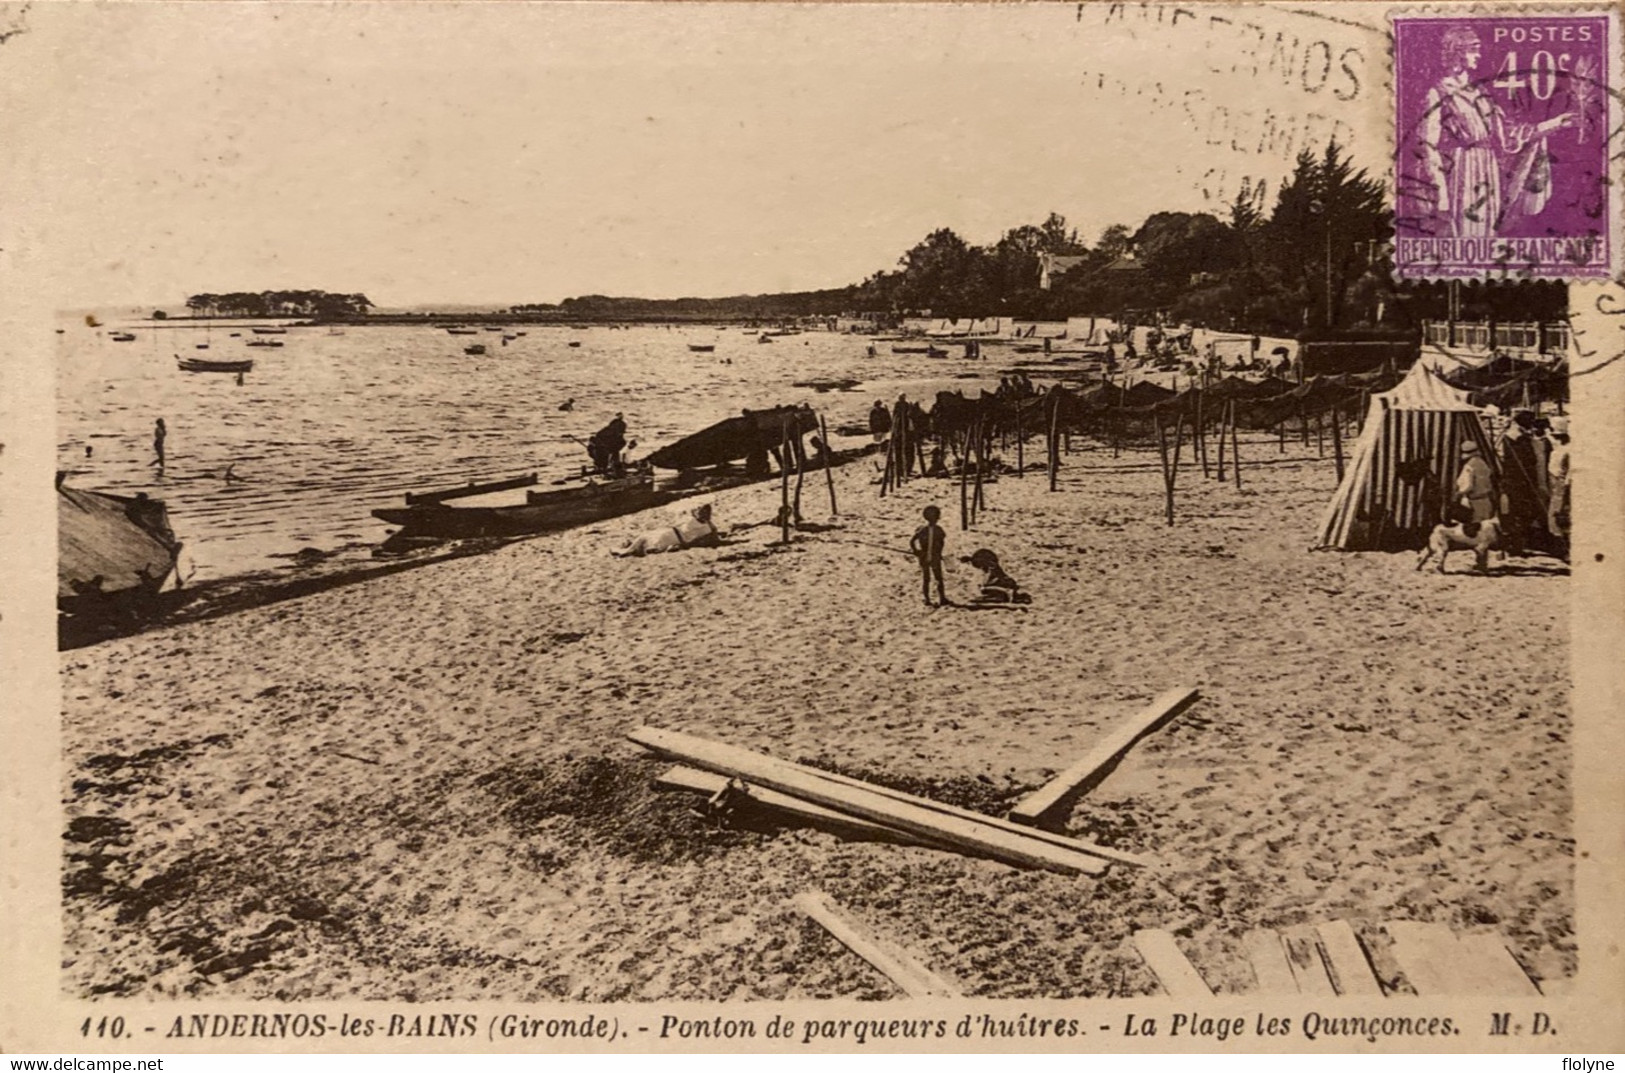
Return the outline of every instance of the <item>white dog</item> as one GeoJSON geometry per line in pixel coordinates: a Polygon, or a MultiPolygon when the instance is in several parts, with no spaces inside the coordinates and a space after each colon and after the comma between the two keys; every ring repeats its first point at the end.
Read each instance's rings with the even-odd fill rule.
{"type": "Polygon", "coordinates": [[[1479,523],[1440,524],[1433,528],[1427,545],[1418,560],[1416,569],[1421,570],[1431,558],[1437,556],[1437,571],[1444,574],[1446,557],[1452,549],[1471,549],[1476,555],[1476,570],[1487,575],[1490,550],[1500,548],[1501,524],[1498,516],[1479,523]]]}
{"type": "Polygon", "coordinates": [[[672,551],[698,546],[714,546],[720,542],[720,534],[711,517],[711,504],[703,504],[690,510],[687,516],[675,525],[649,530],[633,538],[611,553],[618,556],[635,556],[672,551]]]}

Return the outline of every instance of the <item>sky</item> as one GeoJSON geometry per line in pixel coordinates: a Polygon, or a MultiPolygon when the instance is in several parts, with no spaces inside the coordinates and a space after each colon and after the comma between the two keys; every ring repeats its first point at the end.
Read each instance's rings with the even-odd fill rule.
{"type": "Polygon", "coordinates": [[[300,288],[366,293],[379,306],[557,301],[570,295],[711,296],[848,285],[886,267],[934,228],[949,226],[975,244],[1058,210],[1090,241],[1110,223],[1137,225],[1153,210],[1217,211],[1262,180],[1270,197],[1297,148],[1337,134],[1376,175],[1386,171],[1381,25],[1287,8],[1210,8],[1197,15],[1135,5],[777,5],[152,3],[35,6],[28,31],[4,47],[24,76],[4,134],[16,151],[7,179],[29,208],[11,239],[47,257],[56,308],[180,303],[192,292],[300,288]]]}

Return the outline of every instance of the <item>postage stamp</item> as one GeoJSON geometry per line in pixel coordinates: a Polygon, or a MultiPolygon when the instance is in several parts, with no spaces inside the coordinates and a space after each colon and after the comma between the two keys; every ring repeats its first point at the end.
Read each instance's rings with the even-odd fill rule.
{"type": "Polygon", "coordinates": [[[1463,16],[1400,14],[1393,17],[1396,116],[1396,270],[1400,278],[1607,278],[1615,266],[1613,223],[1619,207],[1608,177],[1608,144],[1619,106],[1607,87],[1609,60],[1616,45],[1610,18],[1604,14],[1488,13],[1463,16]]]}

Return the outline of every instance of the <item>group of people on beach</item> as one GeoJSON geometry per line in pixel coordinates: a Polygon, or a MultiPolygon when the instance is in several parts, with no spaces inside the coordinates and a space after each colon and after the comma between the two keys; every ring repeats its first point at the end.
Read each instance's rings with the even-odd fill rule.
{"type": "Polygon", "coordinates": [[[1475,525],[1499,517],[1503,552],[1517,556],[1533,551],[1567,558],[1570,529],[1570,426],[1568,416],[1539,417],[1529,409],[1516,410],[1495,447],[1498,466],[1493,468],[1478,443],[1468,438],[1460,447],[1462,459],[1455,487],[1455,521],[1475,525]]]}
{"type": "MultiPolygon", "coordinates": [[[[932,606],[932,589],[934,584],[938,606],[956,606],[946,595],[943,566],[946,549],[947,535],[940,523],[941,511],[936,505],[923,508],[922,514],[925,524],[916,531],[910,541],[910,549],[921,569],[922,595],[925,606],[932,606]]],[[[979,570],[983,575],[979,593],[971,603],[976,605],[1030,603],[1030,597],[1003,568],[995,552],[981,547],[961,561],[979,570]]]]}

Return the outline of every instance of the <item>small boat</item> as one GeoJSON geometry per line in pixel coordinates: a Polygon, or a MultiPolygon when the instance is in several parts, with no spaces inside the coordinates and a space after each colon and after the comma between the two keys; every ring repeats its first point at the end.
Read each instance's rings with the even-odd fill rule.
{"type": "Polygon", "coordinates": [[[571,348],[578,348],[582,345],[580,341],[571,340],[566,345],[571,348]]]}
{"type": "MultiPolygon", "coordinates": [[[[398,536],[449,539],[523,536],[560,530],[640,511],[692,493],[688,490],[657,490],[652,473],[641,474],[546,492],[527,491],[525,503],[499,506],[452,506],[445,500],[497,490],[497,486],[514,487],[525,478],[483,486],[408,497],[407,507],[372,510],[374,517],[403,528],[398,536]]],[[[534,484],[535,474],[527,481],[534,484]]]]}
{"type": "Polygon", "coordinates": [[[488,332],[502,332],[504,329],[500,326],[485,326],[484,330],[488,332]]]}
{"type": "Polygon", "coordinates": [[[890,349],[893,354],[926,354],[932,349],[928,346],[918,346],[908,345],[904,346],[892,345],[890,349]]]}
{"type": "Polygon", "coordinates": [[[517,331],[512,334],[521,337],[527,335],[527,331],[517,331]]]}
{"type": "Polygon", "coordinates": [[[934,347],[927,347],[925,352],[928,357],[937,358],[943,358],[947,357],[949,352],[945,349],[934,347]]]}
{"type": "Polygon", "coordinates": [[[689,344],[688,348],[691,352],[702,353],[707,353],[714,352],[716,348],[714,344],[710,345],[698,344],[689,344]]]}
{"type": "Polygon", "coordinates": [[[768,451],[779,447],[786,433],[793,438],[818,429],[818,419],[809,407],[784,406],[760,411],[746,410],[741,416],[731,417],[655,451],[646,460],[657,468],[682,471],[722,465],[756,455],[765,458],[768,451]]]}
{"type": "Polygon", "coordinates": [[[478,329],[470,327],[452,327],[445,330],[452,335],[478,335],[478,329]]]}
{"type": "Polygon", "coordinates": [[[195,345],[195,349],[202,350],[206,350],[210,348],[210,343],[200,343],[195,345]]]}
{"type": "Polygon", "coordinates": [[[464,354],[471,356],[478,356],[486,354],[487,350],[483,344],[472,344],[464,348],[464,354]]]}
{"type": "Polygon", "coordinates": [[[245,373],[253,370],[254,359],[216,360],[183,357],[176,355],[178,367],[181,371],[198,372],[245,373]]]}
{"type": "Polygon", "coordinates": [[[329,336],[342,336],[346,333],[342,329],[335,327],[329,327],[327,334],[329,336]]]}
{"type": "Polygon", "coordinates": [[[757,342],[760,344],[769,344],[773,342],[773,339],[769,333],[763,333],[758,337],[757,342]]]}
{"type": "Polygon", "coordinates": [[[152,604],[175,569],[182,546],[171,529],[165,505],[141,492],[133,497],[70,488],[62,482],[67,474],[59,471],[56,479],[58,544],[58,609],[69,616],[91,618],[142,612],[152,604]]]}
{"type": "Polygon", "coordinates": [[[277,340],[259,339],[248,340],[246,345],[252,347],[282,348],[285,344],[281,341],[277,340]]]}
{"type": "Polygon", "coordinates": [[[250,328],[255,335],[281,335],[286,334],[287,329],[279,326],[273,326],[265,327],[258,326],[250,328]]]}
{"type": "Polygon", "coordinates": [[[112,341],[119,342],[126,342],[135,341],[136,337],[133,333],[127,332],[113,332],[110,337],[112,341]]]}

